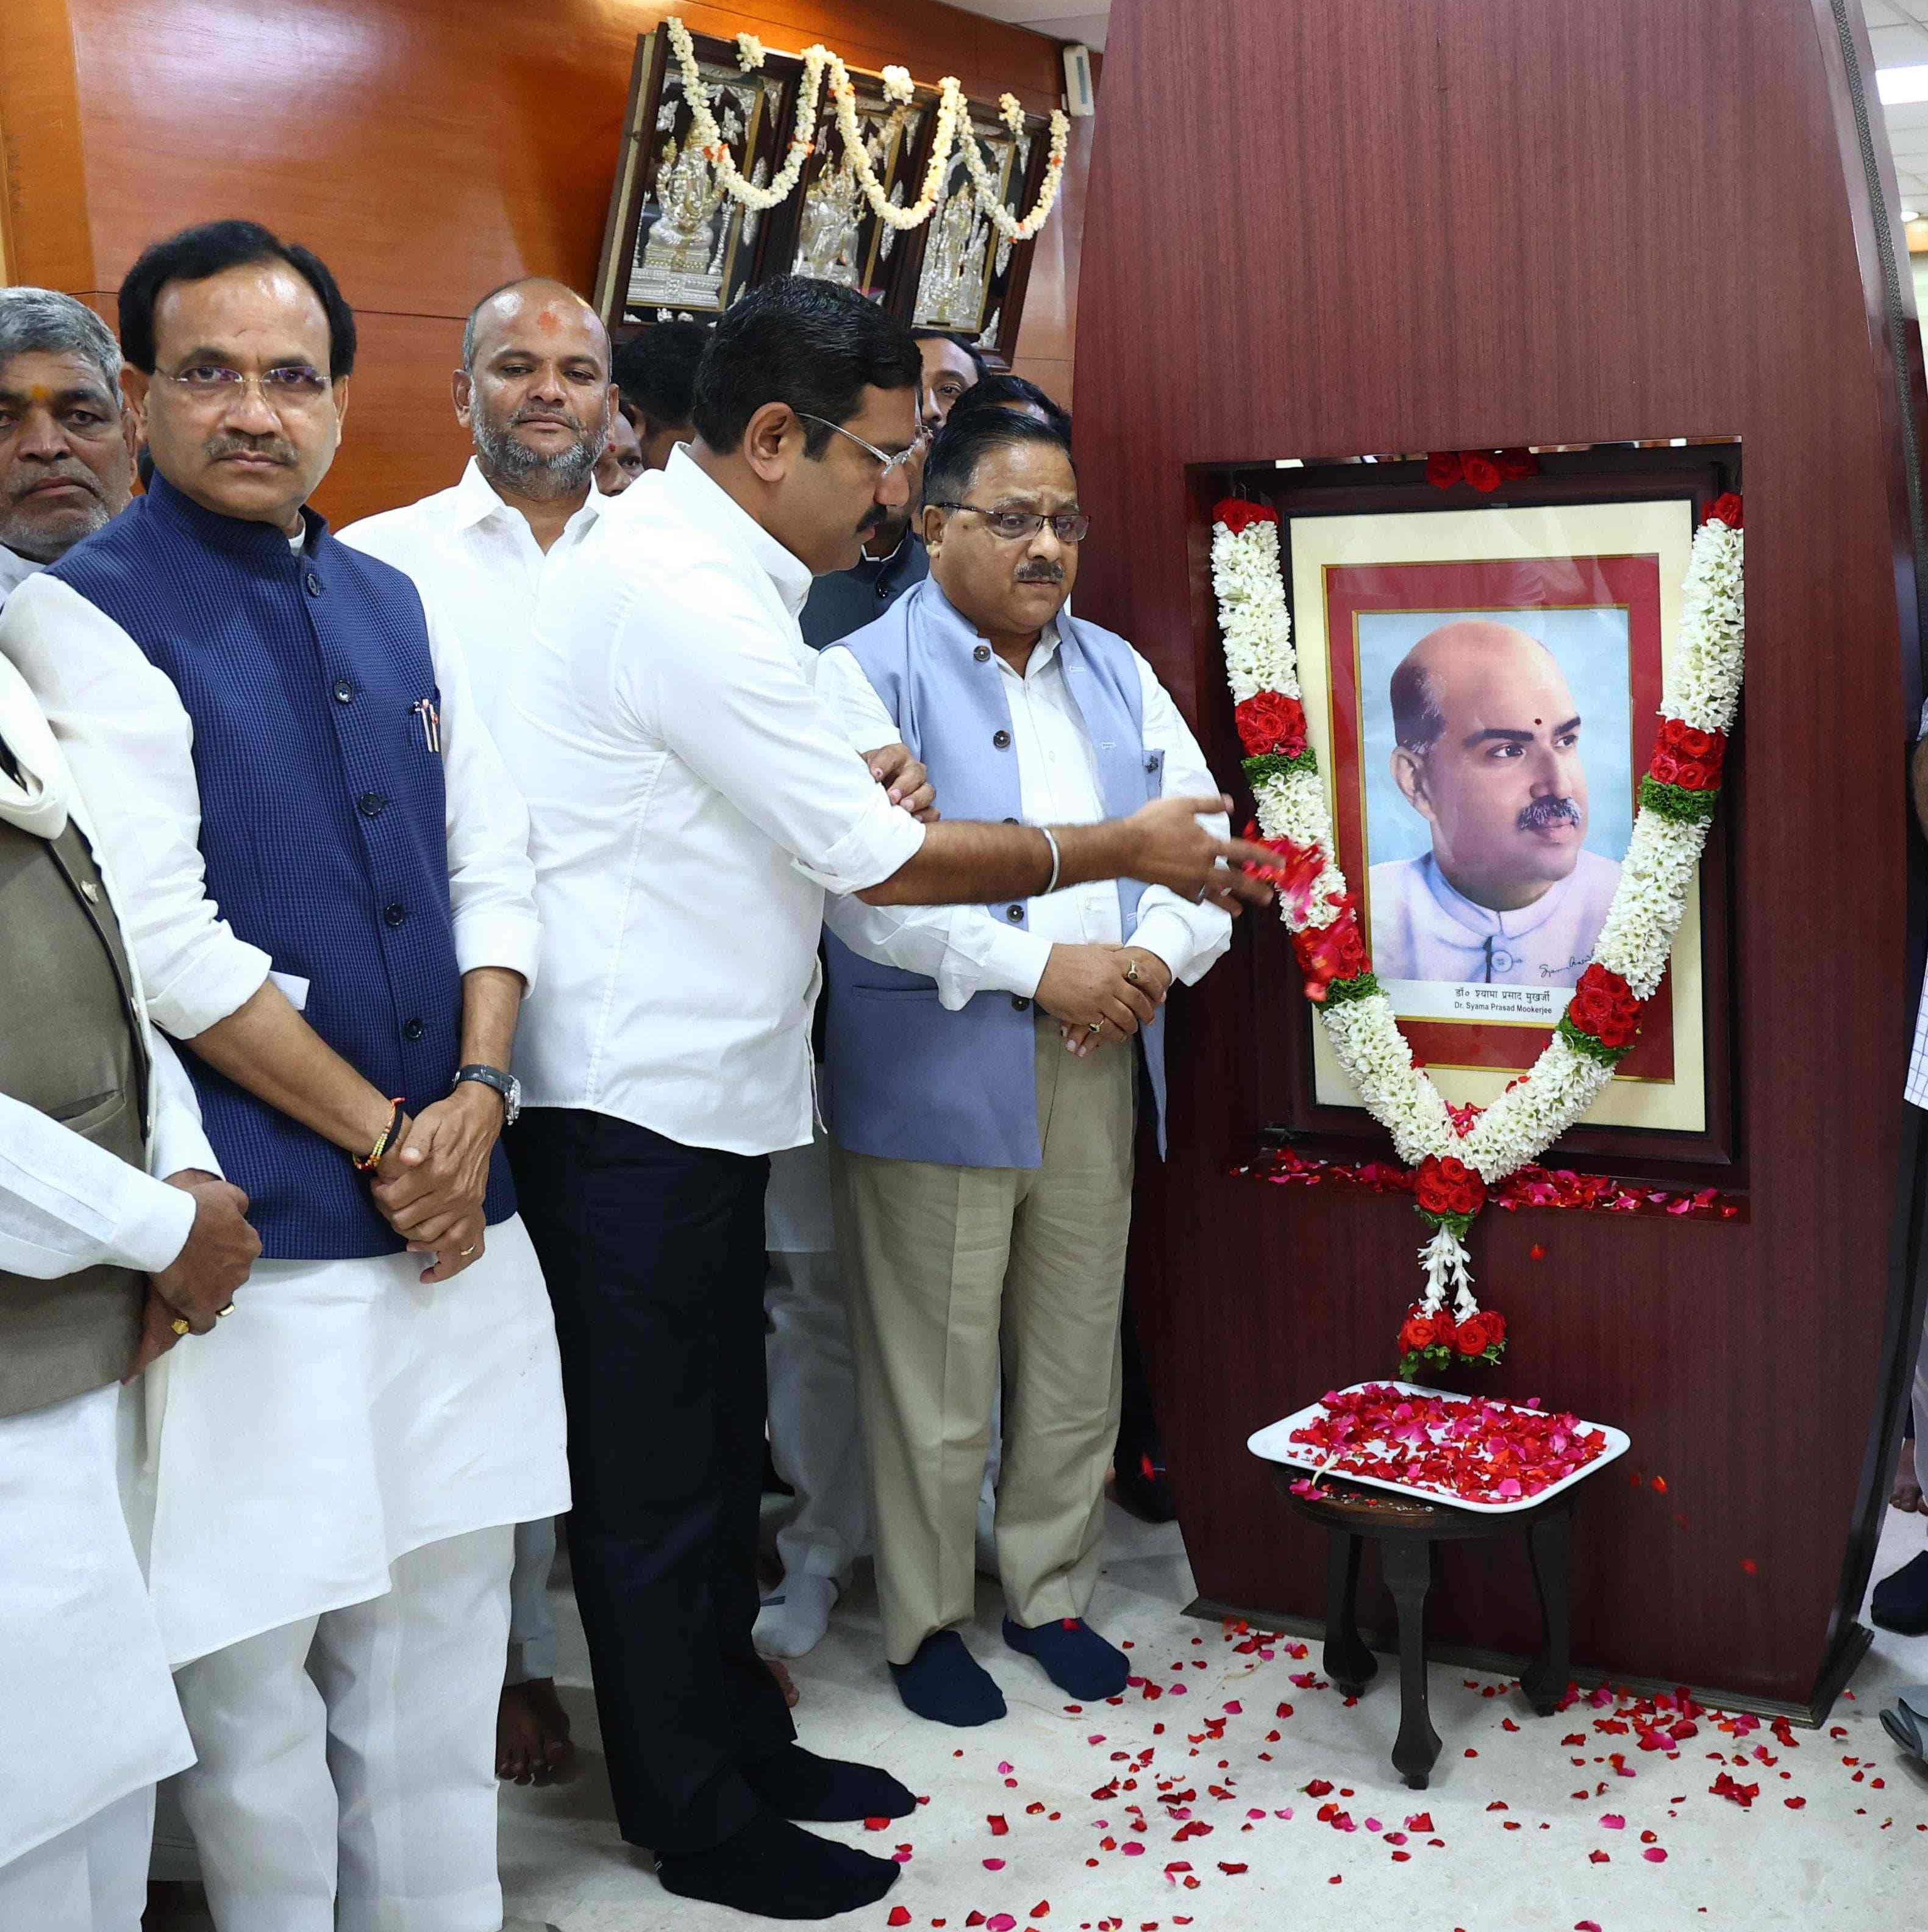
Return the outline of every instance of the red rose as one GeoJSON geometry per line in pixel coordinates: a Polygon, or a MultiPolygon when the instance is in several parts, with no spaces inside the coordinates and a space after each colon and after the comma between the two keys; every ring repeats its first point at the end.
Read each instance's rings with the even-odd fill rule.
{"type": "Polygon", "coordinates": [[[1720,521],[1737,530],[1743,528],[1743,498],[1738,493],[1729,492],[1720,495],[1707,512],[1705,520],[1708,522],[1720,521]]]}
{"type": "Polygon", "coordinates": [[[1717,746],[1722,742],[1720,734],[1707,732],[1687,725],[1676,718],[1664,721],[1660,741],[1663,746],[1686,758],[1705,761],[1713,758],[1717,746]]]}
{"type": "Polygon", "coordinates": [[[1486,1324],[1489,1346],[1503,1343],[1506,1338],[1507,1325],[1504,1316],[1495,1310],[1483,1310],[1482,1318],[1486,1324]]]}
{"type": "Polygon", "coordinates": [[[1305,752],[1307,744],[1306,717],[1301,701],[1275,692],[1261,692],[1236,706],[1235,719],[1243,746],[1249,757],[1276,752],[1292,758],[1305,752]]]}
{"type": "Polygon", "coordinates": [[[1650,766],[1650,774],[1657,782],[1672,784],[1679,783],[1678,761],[1669,752],[1657,750],[1650,766]]]}
{"type": "Polygon", "coordinates": [[[1610,1048],[1618,1049],[1631,1045],[1638,1032],[1642,1007],[1623,978],[1597,963],[1590,964],[1582,974],[1567,1014],[1575,1026],[1610,1048]]]}
{"type": "Polygon", "coordinates": [[[1225,499],[1215,505],[1211,513],[1214,524],[1223,524],[1235,536],[1255,524],[1267,522],[1278,523],[1277,512],[1269,507],[1238,499],[1225,499]]]}
{"type": "Polygon", "coordinates": [[[1489,494],[1497,489],[1503,479],[1502,472],[1498,465],[1492,458],[1478,453],[1468,453],[1463,458],[1463,471],[1465,480],[1476,490],[1489,494]]]}
{"type": "Polygon", "coordinates": [[[1437,1338],[1436,1322],[1432,1316],[1415,1313],[1409,1316],[1400,1330],[1399,1344],[1403,1353],[1413,1354],[1420,1353],[1434,1344],[1437,1338]]]}
{"type": "Polygon", "coordinates": [[[1427,481],[1438,488],[1448,488],[1463,479],[1465,471],[1462,457],[1458,452],[1446,451],[1430,454],[1426,466],[1427,481]]]}
{"type": "Polygon", "coordinates": [[[1459,1324],[1454,1338],[1455,1346],[1460,1355],[1475,1358],[1483,1353],[1488,1345],[1489,1340],[1483,1313],[1476,1312],[1459,1324]]]}
{"type": "Polygon", "coordinates": [[[1356,902],[1348,894],[1338,916],[1326,927],[1309,926],[1294,935],[1293,944],[1301,969],[1306,997],[1321,1004],[1332,981],[1356,979],[1371,969],[1360,926],[1356,902]]]}
{"type": "Polygon", "coordinates": [[[1717,783],[1715,776],[1699,760],[1689,758],[1679,760],[1676,782],[1686,790],[1698,791],[1711,788],[1717,783]]]}
{"type": "Polygon", "coordinates": [[[1538,474],[1540,465],[1531,451],[1524,448],[1513,448],[1501,452],[1495,460],[1502,476],[1507,480],[1517,480],[1538,474]]]}
{"type": "Polygon", "coordinates": [[[1421,1162],[1416,1177],[1415,1196],[1423,1210],[1438,1216],[1471,1216],[1477,1214],[1484,1203],[1486,1189],[1477,1172],[1453,1156],[1429,1156],[1421,1162]]]}

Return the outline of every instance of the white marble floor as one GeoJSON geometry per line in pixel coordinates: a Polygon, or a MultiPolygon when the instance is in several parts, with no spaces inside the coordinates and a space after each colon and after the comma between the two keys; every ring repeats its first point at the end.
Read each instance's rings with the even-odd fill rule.
{"type": "MultiPolygon", "coordinates": [[[[814,1750],[884,1764],[930,1800],[914,1817],[877,1834],[852,1826],[836,1834],[904,1862],[904,1874],[886,1902],[839,1924],[965,1932],[1232,1932],[1290,1925],[1294,1932],[1670,1932],[1695,1927],[1858,1928],[1919,1924],[1928,1870],[1928,1774],[1893,1751],[1876,1714],[1896,1686],[1928,1681],[1928,1642],[1882,1636],[1825,1730],[1726,1734],[1706,1715],[1675,1755],[1638,1750],[1610,1706],[1537,1719],[1516,1689],[1441,1664],[1432,1669],[1433,1718],[1445,1744],[1430,1790],[1407,1792],[1387,1761],[1398,1696],[1386,1673],[1353,1709],[1315,1672],[1318,1655],[1240,1654],[1237,1638],[1181,1614],[1193,1591],[1177,1529],[1150,1531],[1113,1510],[1108,1564],[1093,1621],[1132,1650],[1156,1699],[1135,1688],[1118,1705],[1070,1710],[1036,1666],[1001,1646],[996,1586],[982,1579],[973,1648],[1006,1689],[1009,1717],[979,1732],[955,1732],[910,1717],[890,1688],[865,1588],[838,1611],[827,1641],[797,1664],[801,1739],[814,1750]],[[1711,1789],[1722,1774],[1759,1792],[1746,1808],[1711,1789]]],[[[748,1920],[667,1897],[613,1831],[574,1604],[562,1592],[563,1682],[582,1749],[582,1771],[564,1786],[505,1790],[501,1856],[509,1912],[574,1932],[747,1932],[748,1920]]],[[[1878,1577],[1920,1550],[1926,1523],[1888,1512],[1878,1577]]]]}

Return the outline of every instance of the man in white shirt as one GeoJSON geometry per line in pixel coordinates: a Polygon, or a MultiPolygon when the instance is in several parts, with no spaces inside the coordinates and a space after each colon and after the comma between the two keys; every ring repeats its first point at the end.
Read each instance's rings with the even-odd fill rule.
{"type": "Polygon", "coordinates": [[[548,1301],[497,1143],[514,1094],[505,1064],[538,946],[525,811],[471,698],[461,647],[404,576],[337,542],[306,502],[337,448],[355,344],[354,317],[324,263],[251,223],[224,220],[189,229],[142,252],[119,291],[126,383],[156,465],[150,490],[106,529],[17,591],[0,620],[0,647],[33,685],[90,801],[157,1024],[184,1043],[210,1143],[250,1202],[265,1256],[235,1316],[172,1358],[157,1468],[151,1587],[197,1761],[178,1782],[218,1932],[470,1932],[500,1923],[493,1730],[506,1638],[513,1526],[568,1507],[559,1380],[548,1301]]]}
{"type": "Polygon", "coordinates": [[[126,507],[132,488],[133,428],[118,390],[119,352],[110,332],[91,308],[67,294],[28,286],[0,288],[0,608],[20,582],[55,560],[126,507]]]}
{"type": "Polygon", "coordinates": [[[138,973],[122,942],[112,880],[98,864],[82,801],[34,697],[9,662],[0,657],[0,871],[9,917],[0,924],[0,974],[14,1027],[0,1036],[0,1693],[10,1736],[47,1741],[45,1750],[13,1749],[0,1762],[0,1924],[43,1932],[136,1932],[145,1904],[155,1783],[193,1758],[143,1575],[145,1504],[133,1478],[148,1390],[139,1372],[186,1336],[205,1336],[232,1303],[259,1248],[241,1192],[217,1178],[190,1086],[166,1042],[148,1030],[138,973]]]}
{"type": "Polygon", "coordinates": [[[976,900],[1129,873],[1225,902],[1266,896],[1237,866],[1263,856],[1200,828],[1219,798],[1167,800],[1102,826],[920,824],[877,783],[813,692],[796,618],[815,572],[848,568],[871,529],[904,502],[922,364],[903,326],[851,291],[793,277],[749,294],[718,322],[698,379],[695,442],[608,507],[517,672],[502,739],[531,804],[544,980],[517,1049],[526,1106],[511,1145],[522,1198],[553,1288],[571,1418],[571,1550],[621,1832],[654,1850],[667,1888],[780,1917],[824,1917],[875,1900],[897,1876],[896,1865],[802,1832],[792,1821],[908,1815],[911,1796],[882,1772],[820,1760],[799,1749],[781,1698],[751,1644],[764,1402],[763,1200],[769,1154],[809,1141],[813,1115],[809,1029],[826,891],[895,903],[976,900]]]}
{"type": "MultiPolygon", "coordinates": [[[[455,487],[346,526],[340,540],[403,571],[451,628],[463,647],[478,712],[493,735],[498,730],[515,660],[529,647],[544,590],[568,566],[610,498],[595,487],[592,473],[617,422],[607,332],[594,310],[562,284],[532,278],[490,292],[468,316],[451,393],[457,420],[472,434],[475,451],[455,487]]],[[[522,1784],[562,1770],[571,1756],[570,1723],[555,1688],[557,1633],[547,1592],[557,1546],[552,1518],[517,1528],[508,1662],[498,1720],[497,1772],[522,1784]]]]}
{"type": "Polygon", "coordinates": [[[1579,712],[1559,664],[1543,644],[1508,625],[1465,619],[1444,626],[1416,643],[1393,674],[1390,694],[1396,739],[1392,771],[1404,799],[1431,826],[1432,850],[1420,859],[1382,862],[1370,868],[1371,947],[1376,970],[1385,979],[1571,988],[1586,966],[1619,879],[1619,863],[1585,848],[1589,805],[1579,712]]]}
{"type": "MultiPolygon", "coordinates": [[[[1101,1560],[1105,1476],[1119,1425],[1121,1306],[1139,1093],[1163,1134],[1163,999],[1173,982],[1195,983],[1229,944],[1226,911],[1126,880],[1082,884],[1005,906],[913,910],[831,901],[826,1100],[877,1523],[877,1575],[887,1655],[904,1703],[922,1716],[963,1726],[1002,1717],[1003,1696],[955,1629],[973,1612],[976,1510],[1002,1358],[1005,1405],[995,1540],[1007,1601],[1006,1642],[1037,1659],[1066,1697],[1091,1703],[1123,1691],[1126,1658],[1084,1622],[1101,1560]]],[[[1069,448],[1052,428],[1008,409],[957,412],[927,458],[922,517],[932,574],[885,616],[823,655],[817,684],[853,741],[899,731],[952,808],[1039,823],[1090,823],[1167,792],[1199,795],[1213,782],[1195,740],[1149,666],[1121,638],[1071,617],[1066,608],[1087,527],[1069,448]]]]}

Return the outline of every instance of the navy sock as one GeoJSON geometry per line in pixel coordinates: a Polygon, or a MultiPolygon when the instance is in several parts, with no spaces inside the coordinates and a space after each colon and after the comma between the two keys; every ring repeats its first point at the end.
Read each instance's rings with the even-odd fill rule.
{"type": "Polygon", "coordinates": [[[915,1714],[933,1720],[960,1727],[978,1726],[1002,1718],[1006,1714],[1005,1701],[994,1679],[971,1655],[956,1630],[946,1630],[925,1639],[910,1664],[889,1666],[903,1702],[915,1714]]]}
{"type": "Polygon", "coordinates": [[[1054,1684],[1077,1701],[1090,1702],[1120,1695],[1126,1688],[1129,1666],[1123,1652],[1090,1629],[1081,1619],[1066,1618],[1027,1630],[1006,1616],[1002,1629],[1006,1645],[1037,1660],[1054,1684]]]}

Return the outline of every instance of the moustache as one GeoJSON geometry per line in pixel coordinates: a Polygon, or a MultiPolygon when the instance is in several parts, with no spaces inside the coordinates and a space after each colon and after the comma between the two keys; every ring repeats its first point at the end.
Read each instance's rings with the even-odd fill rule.
{"type": "Polygon", "coordinates": [[[1528,832],[1546,830],[1568,821],[1577,826],[1582,823],[1583,815],[1576,801],[1569,796],[1534,799],[1518,814],[1517,828],[1528,832]]]}
{"type": "Polygon", "coordinates": [[[205,446],[205,454],[210,460],[218,460],[233,455],[244,454],[260,457],[284,466],[292,466],[298,459],[294,446],[284,437],[277,436],[251,436],[226,431],[210,438],[205,446]]]}
{"type": "Polygon", "coordinates": [[[514,412],[508,419],[508,426],[511,428],[526,423],[536,422],[552,424],[560,422],[580,438],[589,433],[583,422],[566,410],[546,410],[525,407],[514,412]]]}
{"type": "Polygon", "coordinates": [[[1062,566],[1055,562],[1041,561],[1021,566],[1015,574],[1015,580],[1020,583],[1033,583],[1055,584],[1063,582],[1065,573],[1062,566]]]}
{"type": "Polygon", "coordinates": [[[70,467],[63,464],[23,476],[17,487],[10,493],[9,500],[16,503],[24,500],[29,494],[52,484],[71,484],[82,488],[97,498],[102,494],[98,478],[83,466],[77,464],[70,467]]]}

